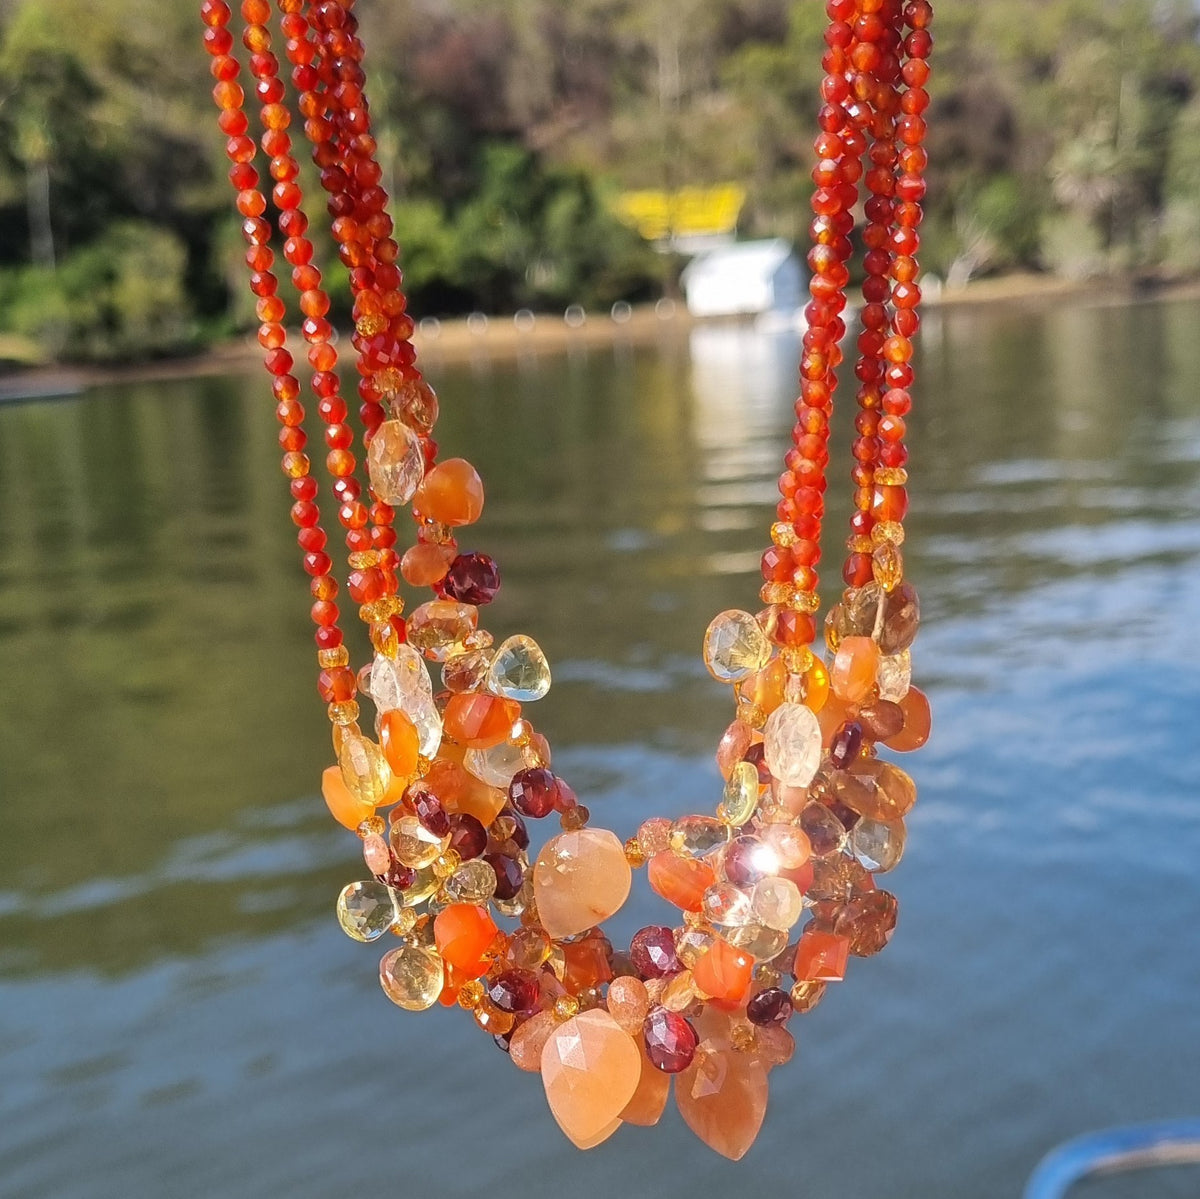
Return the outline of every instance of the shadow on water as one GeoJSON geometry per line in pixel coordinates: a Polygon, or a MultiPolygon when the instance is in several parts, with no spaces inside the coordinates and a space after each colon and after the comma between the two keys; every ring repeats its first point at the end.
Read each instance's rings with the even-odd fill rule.
{"type": "MultiPolygon", "coordinates": [[[[422,1183],[454,1196],[510,1185],[531,1196],[555,1193],[570,1170],[575,1194],[700,1194],[740,1179],[817,1196],[1012,1196],[1044,1148],[1085,1127],[1196,1111],[1196,1033],[1200,753],[1192,716],[1200,654],[1200,306],[1175,304],[1053,311],[942,311],[926,318],[912,436],[915,496],[906,556],[925,606],[916,670],[937,704],[937,738],[912,767],[923,790],[896,885],[903,916],[895,942],[800,1025],[798,1062],[775,1075],[769,1123],[739,1175],[696,1145],[675,1118],[577,1159],[546,1119],[537,1081],[519,1075],[452,1012],[405,1017],[378,995],[372,951],[345,941],[329,919],[332,895],[362,868],[313,791],[330,749],[312,678],[303,588],[287,520],[267,391],[256,377],[136,385],[0,411],[0,648],[9,694],[0,746],[0,1191],[21,1195],[324,1195],[353,1188],[422,1183]],[[445,1152],[466,1137],[473,1151],[448,1169],[445,1152]]],[[[490,627],[535,634],[550,656],[557,682],[536,717],[598,820],[626,834],[648,813],[676,814],[716,800],[711,753],[730,710],[698,662],[698,637],[716,610],[748,605],[793,401],[795,340],[703,327],[685,344],[432,368],[443,404],[442,448],[476,460],[490,489],[476,547],[497,555],[506,576],[490,627]]],[[[833,480],[826,576],[834,578],[849,487],[833,480]]]]}

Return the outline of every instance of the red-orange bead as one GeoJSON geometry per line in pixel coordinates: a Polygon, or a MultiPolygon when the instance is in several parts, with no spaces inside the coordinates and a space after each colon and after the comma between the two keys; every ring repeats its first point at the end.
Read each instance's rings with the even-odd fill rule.
{"type": "Polygon", "coordinates": [[[663,850],[653,856],[647,866],[648,881],[652,889],[663,898],[681,910],[698,912],[702,909],[704,892],[716,881],[714,869],[706,862],[677,854],[670,850],[663,850]]]}
{"type": "Polygon", "coordinates": [[[413,499],[413,507],[424,516],[453,527],[471,524],[478,520],[484,505],[484,494],[482,482],[475,468],[464,459],[450,459],[439,464],[426,474],[413,499]]]}
{"type": "Polygon", "coordinates": [[[444,716],[444,727],[446,735],[470,749],[488,749],[510,738],[514,724],[520,716],[520,705],[515,701],[482,693],[467,693],[453,695],[446,705],[444,716]]]}
{"type": "Polygon", "coordinates": [[[692,971],[694,984],[713,1006],[726,1011],[738,1010],[749,996],[753,967],[753,958],[718,938],[697,959],[692,971]]]}
{"type": "Polygon", "coordinates": [[[419,751],[419,735],[411,719],[398,709],[384,713],[379,719],[380,746],[396,778],[408,779],[416,769],[419,751]]]}
{"type": "Polygon", "coordinates": [[[437,914],[434,921],[434,937],[437,948],[444,961],[453,967],[464,972],[469,977],[476,977],[486,969],[485,955],[495,940],[498,929],[487,910],[480,906],[460,903],[450,905],[437,914]]]}

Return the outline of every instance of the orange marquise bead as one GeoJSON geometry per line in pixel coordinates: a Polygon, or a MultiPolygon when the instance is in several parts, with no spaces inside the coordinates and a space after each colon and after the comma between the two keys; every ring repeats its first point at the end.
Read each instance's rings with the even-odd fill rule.
{"type": "Polygon", "coordinates": [[[352,831],[356,830],[359,824],[374,813],[375,809],[372,803],[355,798],[345,785],[339,765],[333,765],[324,770],[322,776],[322,791],[326,804],[334,818],[342,825],[352,831]]]}
{"type": "Polygon", "coordinates": [[[648,880],[651,887],[658,895],[681,910],[697,912],[702,909],[704,892],[716,881],[714,869],[702,860],[682,856],[671,850],[663,850],[653,856],[647,866],[648,880]]]}
{"type": "Polygon", "coordinates": [[[404,779],[410,778],[416,768],[419,754],[419,735],[411,719],[399,709],[385,712],[380,718],[379,725],[380,744],[394,777],[404,779]]]}
{"type": "Polygon", "coordinates": [[[874,687],[881,654],[878,644],[871,637],[853,636],[842,639],[835,656],[830,673],[830,684],[834,695],[849,703],[858,703],[866,699],[874,687]]]}
{"type": "Polygon", "coordinates": [[[521,711],[519,702],[487,694],[467,692],[453,695],[447,704],[443,715],[445,735],[470,749],[486,749],[496,746],[508,739],[521,711]]]}
{"type": "Polygon", "coordinates": [[[754,959],[718,937],[697,959],[692,972],[693,983],[697,990],[709,998],[710,1003],[721,1010],[730,1011],[740,1008],[749,996],[754,959]]]}
{"type": "Polygon", "coordinates": [[[479,474],[471,464],[464,459],[456,458],[441,462],[426,474],[413,499],[413,506],[423,516],[453,527],[471,524],[479,519],[484,505],[484,490],[479,474]]]}
{"type": "Polygon", "coordinates": [[[477,977],[486,969],[485,956],[495,939],[498,928],[485,907],[462,903],[450,905],[437,914],[434,921],[434,936],[438,951],[447,964],[462,973],[463,979],[477,977]]]}

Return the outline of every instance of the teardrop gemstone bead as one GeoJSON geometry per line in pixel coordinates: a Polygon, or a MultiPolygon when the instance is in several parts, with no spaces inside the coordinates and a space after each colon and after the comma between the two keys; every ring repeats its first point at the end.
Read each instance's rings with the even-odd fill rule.
{"type": "Polygon", "coordinates": [[[706,1038],[701,1043],[689,1068],[677,1077],[675,1088],[676,1100],[682,1118],[695,1135],[717,1153],[733,1161],[739,1160],[747,1153],[757,1136],[765,1117],[768,1095],[767,1070],[755,1056],[728,1048],[715,1048],[706,1038]]]}
{"type": "Polygon", "coordinates": [[[711,675],[720,682],[736,683],[763,669],[771,658],[771,644],[755,617],[749,613],[738,610],[729,610],[719,614],[709,625],[704,638],[703,653],[705,664],[711,675]]]}
{"type": "Polygon", "coordinates": [[[441,662],[461,650],[464,641],[477,628],[478,610],[475,606],[448,600],[433,600],[421,605],[409,616],[407,626],[409,643],[431,659],[441,662]]]}
{"type": "Polygon", "coordinates": [[[432,696],[432,682],[423,658],[410,646],[401,644],[397,649],[395,658],[380,654],[374,658],[371,668],[369,689],[372,700],[380,713],[397,709],[407,711],[414,696],[420,694],[432,696]]]}
{"type": "Polygon", "coordinates": [[[784,703],[771,714],[764,729],[764,744],[765,762],[772,775],[787,786],[806,787],[812,782],[820,765],[822,737],[819,721],[813,711],[804,704],[784,703]]]}
{"type": "Polygon", "coordinates": [[[894,868],[902,858],[906,839],[905,825],[902,820],[886,822],[863,817],[855,826],[850,835],[850,849],[864,868],[874,873],[884,873],[894,868]]]}
{"type": "Polygon", "coordinates": [[[842,639],[834,659],[830,673],[831,687],[835,695],[848,703],[858,703],[869,696],[874,686],[881,656],[879,646],[870,637],[854,636],[842,639]]]}
{"type": "Polygon", "coordinates": [[[494,695],[524,703],[539,700],[547,694],[551,685],[550,669],[543,651],[532,638],[522,635],[514,635],[503,642],[494,654],[487,678],[487,687],[494,695]]]}
{"type": "Polygon", "coordinates": [[[337,919],[342,930],[352,939],[366,943],[377,940],[390,929],[396,918],[396,906],[391,892],[386,885],[373,880],[350,883],[339,894],[336,906],[337,919]]]}
{"type": "Polygon", "coordinates": [[[749,822],[758,808],[760,787],[757,768],[751,763],[741,760],[733,767],[725,788],[718,812],[720,819],[731,827],[738,828],[749,822]]]}
{"type": "Polygon", "coordinates": [[[368,470],[371,488],[380,501],[393,506],[405,505],[413,497],[424,476],[425,460],[420,440],[412,429],[401,420],[389,420],[383,422],[372,436],[367,456],[368,470]]]}
{"type": "Polygon", "coordinates": [[[622,842],[609,830],[586,828],[561,834],[547,842],[538,856],[533,871],[534,894],[543,927],[552,938],[559,939],[579,933],[600,924],[620,910],[628,896],[632,885],[632,871],[626,858],[622,842]]]}
{"type": "Polygon", "coordinates": [[[633,1098],[641,1078],[642,1056],[633,1038],[621,1028],[607,1011],[598,1008],[585,1011],[559,1025],[547,1041],[542,1053],[541,1073],[551,1113],[568,1138],[578,1146],[596,1144],[601,1134],[610,1135],[620,1123],[620,1114],[633,1098]]]}
{"type": "Polygon", "coordinates": [[[670,1075],[656,1068],[647,1055],[643,1046],[639,1045],[642,1065],[638,1086],[633,1097],[620,1114],[622,1121],[641,1127],[655,1126],[661,1118],[668,1101],[671,1082],[670,1075]]]}
{"type": "Polygon", "coordinates": [[[442,960],[434,950],[418,946],[404,945],[385,954],[380,964],[380,979],[383,990],[391,1001],[406,1010],[415,1011],[427,1010],[436,1003],[444,986],[445,974],[442,960]]]}
{"type": "Polygon", "coordinates": [[[426,517],[452,527],[457,527],[473,523],[479,519],[484,505],[484,489],[479,474],[471,464],[464,459],[456,458],[441,462],[426,474],[414,497],[414,508],[426,517]]]}

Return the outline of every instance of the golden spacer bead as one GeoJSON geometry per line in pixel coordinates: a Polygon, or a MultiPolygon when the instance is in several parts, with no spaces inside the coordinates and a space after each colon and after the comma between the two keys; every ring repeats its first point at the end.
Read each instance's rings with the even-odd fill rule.
{"type": "Polygon", "coordinates": [[[887,592],[892,592],[903,581],[903,559],[899,550],[893,543],[885,542],[874,549],[872,553],[872,569],[874,581],[887,592]]]}
{"type": "Polygon", "coordinates": [[[529,722],[522,718],[515,723],[510,738],[511,743],[520,748],[528,746],[532,739],[533,729],[529,722]]]}
{"type": "Polygon", "coordinates": [[[790,674],[803,675],[807,673],[813,664],[814,658],[812,651],[808,646],[785,647],[781,654],[786,669],[790,674]]]}
{"type": "Polygon", "coordinates": [[[323,669],[332,669],[346,666],[349,662],[349,651],[346,646],[342,645],[318,651],[318,664],[323,669]]]}
{"type": "Polygon", "coordinates": [[[398,936],[405,937],[411,935],[417,927],[418,917],[416,912],[410,907],[403,907],[398,909],[391,931],[398,936]]]}
{"type": "Polygon", "coordinates": [[[483,1000],[486,993],[484,985],[476,978],[461,985],[457,994],[457,1004],[465,1010],[473,1010],[478,1007],[483,1000]]]}
{"type": "Polygon", "coordinates": [[[624,852],[628,864],[635,869],[645,864],[646,856],[636,835],[627,839],[624,845],[624,852]]]}
{"type": "Polygon", "coordinates": [[[816,1007],[825,993],[826,987],[825,982],[797,981],[790,990],[790,996],[793,1008],[797,1013],[806,1013],[816,1007]]]}
{"type": "Polygon", "coordinates": [[[737,719],[753,728],[760,728],[766,722],[766,715],[760,706],[753,704],[740,704],[737,708],[737,719]]]}
{"type": "Polygon", "coordinates": [[[759,963],[754,967],[753,978],[765,988],[774,988],[779,986],[782,977],[779,971],[768,963],[759,963]]]}
{"type": "Polygon", "coordinates": [[[357,721],[360,711],[358,703],[354,699],[328,704],[327,711],[330,721],[336,726],[347,726],[352,725],[357,721]]]}
{"type": "Polygon", "coordinates": [[[419,754],[413,774],[413,778],[422,778],[428,774],[433,764],[434,760],[419,754]]]}
{"type": "Polygon", "coordinates": [[[753,1025],[747,1022],[737,1021],[730,1028],[729,1034],[731,1046],[735,1052],[750,1052],[755,1046],[756,1040],[755,1031],[753,1025]]]}
{"type": "Polygon", "coordinates": [[[790,603],[794,593],[794,588],[787,583],[773,582],[767,582],[761,586],[759,594],[761,602],[769,605],[784,604],[790,603]]]}
{"type": "Polygon", "coordinates": [[[373,814],[361,821],[356,830],[361,839],[371,835],[382,835],[386,829],[386,823],[382,817],[377,814],[373,814]]]}
{"type": "Polygon", "coordinates": [[[796,543],[798,539],[794,528],[790,523],[780,521],[773,524],[770,530],[771,541],[777,546],[785,548],[790,547],[796,543]]]}
{"type": "Polygon", "coordinates": [[[380,554],[378,550],[369,550],[352,552],[348,557],[348,564],[355,569],[364,569],[377,566],[380,560],[380,554]]]}
{"type": "Polygon", "coordinates": [[[556,1000],[554,1006],[554,1016],[561,1022],[571,1019],[578,1014],[580,1007],[578,1000],[572,995],[563,995],[556,1000]]]}
{"type": "Polygon", "coordinates": [[[856,534],[848,538],[846,544],[848,550],[855,553],[870,553],[876,544],[870,535],[856,534]]]}
{"type": "Polygon", "coordinates": [[[433,873],[439,878],[445,879],[454,873],[462,863],[461,857],[455,849],[447,849],[433,862],[432,867],[433,873]]]}
{"type": "Polygon", "coordinates": [[[815,592],[796,591],[790,598],[788,604],[793,610],[814,614],[820,609],[820,598],[815,592]]]}
{"type": "Polygon", "coordinates": [[[901,467],[877,467],[873,474],[873,481],[876,485],[889,486],[904,486],[908,480],[908,473],[906,469],[901,467]]]}
{"type": "Polygon", "coordinates": [[[890,543],[897,546],[903,545],[905,538],[904,526],[900,522],[890,521],[884,521],[875,525],[872,531],[871,538],[873,545],[877,546],[886,543],[890,543]]]}
{"type": "Polygon", "coordinates": [[[393,616],[400,615],[404,608],[404,600],[398,596],[386,596],[379,599],[360,606],[359,611],[360,620],[368,624],[387,621],[393,616]]]}
{"type": "Polygon", "coordinates": [[[386,331],[388,324],[387,318],[382,313],[367,313],[357,319],[355,326],[357,333],[365,337],[374,337],[386,331]]]}

